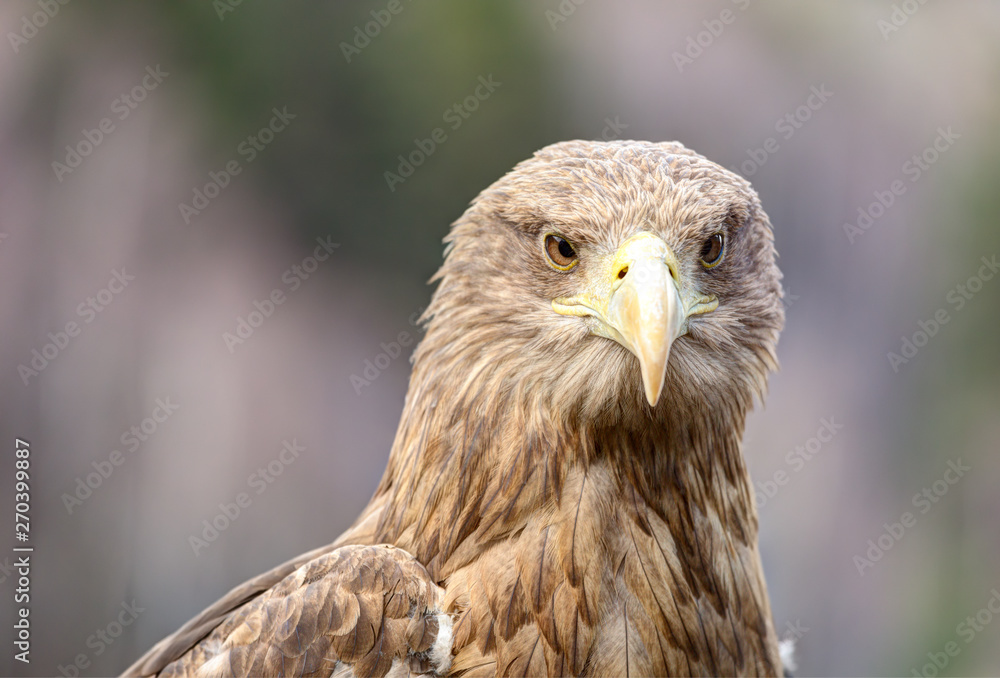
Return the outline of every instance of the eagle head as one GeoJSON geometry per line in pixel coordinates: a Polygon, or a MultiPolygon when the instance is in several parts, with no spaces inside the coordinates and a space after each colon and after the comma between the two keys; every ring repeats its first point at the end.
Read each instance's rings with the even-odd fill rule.
{"type": "Polygon", "coordinates": [[[770,223],[748,181],[676,143],[568,141],[544,147],[480,194],[449,232],[445,264],[434,278],[441,282],[428,312],[428,336],[416,355],[417,366],[430,352],[467,376],[464,394],[485,383],[495,393],[530,397],[569,417],[617,423],[630,416],[641,423],[672,410],[736,410],[742,415],[765,388],[767,373],[776,368],[775,347],[783,322],[782,291],[770,223]]]}

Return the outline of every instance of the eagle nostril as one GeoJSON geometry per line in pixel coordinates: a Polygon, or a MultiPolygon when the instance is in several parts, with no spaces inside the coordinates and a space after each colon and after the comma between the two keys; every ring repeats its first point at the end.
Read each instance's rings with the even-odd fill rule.
{"type": "Polygon", "coordinates": [[[618,279],[623,279],[627,274],[630,268],[626,265],[619,271],[618,275],[618,279]]]}
{"type": "Polygon", "coordinates": [[[680,280],[677,269],[676,265],[669,262],[666,263],[670,277],[674,280],[675,284],[680,284],[680,280]]]}

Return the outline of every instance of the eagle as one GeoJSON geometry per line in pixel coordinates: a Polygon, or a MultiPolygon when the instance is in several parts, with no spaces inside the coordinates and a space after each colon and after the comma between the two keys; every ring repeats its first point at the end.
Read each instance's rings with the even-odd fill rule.
{"type": "Polygon", "coordinates": [[[481,193],[450,229],[432,300],[422,318],[426,332],[414,353],[407,397],[383,478],[356,522],[336,540],[242,584],[150,650],[124,673],[130,676],[526,676],[781,675],[782,663],[758,547],[758,518],[741,443],[747,413],[764,396],[768,374],[777,368],[776,345],[784,319],[772,227],[748,181],[675,142],[567,141],[542,148],[481,193]]]}

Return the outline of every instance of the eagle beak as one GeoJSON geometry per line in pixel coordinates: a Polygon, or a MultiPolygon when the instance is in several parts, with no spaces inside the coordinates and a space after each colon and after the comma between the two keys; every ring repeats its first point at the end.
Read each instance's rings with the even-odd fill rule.
{"type": "Polygon", "coordinates": [[[559,314],[591,317],[591,333],[617,341],[638,358],[646,399],[654,407],[663,391],[666,367],[672,343],[687,330],[687,316],[713,311],[718,305],[716,298],[693,295],[689,304],[685,304],[681,291],[678,262],[672,251],[660,237],[648,232],[641,232],[628,239],[606,263],[590,282],[588,292],[578,296],[552,300],[553,309],[559,314]]]}
{"type": "Polygon", "coordinates": [[[613,257],[611,269],[612,281],[606,319],[619,336],[615,338],[638,358],[646,397],[651,406],[655,406],[663,389],[666,367],[672,342],[680,335],[684,320],[683,305],[676,282],[677,262],[663,241],[653,234],[641,233],[628,240],[613,257]]]}

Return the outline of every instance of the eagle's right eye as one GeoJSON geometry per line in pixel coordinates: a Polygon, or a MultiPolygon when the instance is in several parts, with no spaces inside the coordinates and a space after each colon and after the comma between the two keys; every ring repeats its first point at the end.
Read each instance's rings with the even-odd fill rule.
{"type": "Polygon", "coordinates": [[[566,271],[574,267],[578,262],[578,256],[571,244],[563,238],[554,234],[548,234],[545,238],[545,250],[551,265],[559,270],[566,271]]]}
{"type": "Polygon", "coordinates": [[[712,268],[720,263],[725,252],[725,240],[722,234],[717,233],[708,238],[703,245],[700,255],[700,259],[703,265],[707,268],[712,268]]]}

